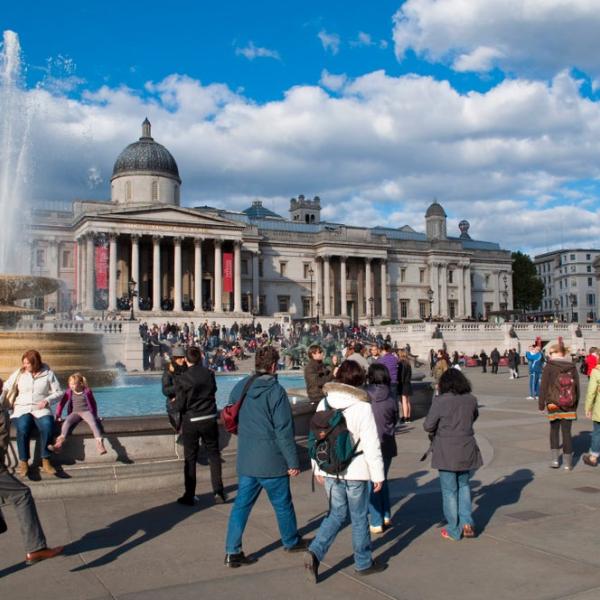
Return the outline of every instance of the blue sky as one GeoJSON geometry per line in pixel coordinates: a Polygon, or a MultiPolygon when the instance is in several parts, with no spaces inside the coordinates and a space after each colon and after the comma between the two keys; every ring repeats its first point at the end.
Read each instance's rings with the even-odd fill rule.
{"type": "Polygon", "coordinates": [[[34,164],[27,185],[32,200],[70,200],[75,197],[108,198],[112,165],[121,148],[138,137],[141,120],[148,115],[153,124],[153,136],[174,153],[184,182],[183,201],[186,205],[211,204],[242,210],[256,197],[281,214],[286,214],[289,198],[300,194],[321,196],[326,219],[362,225],[410,225],[422,231],[424,210],[435,196],[446,208],[451,233],[463,217],[470,221],[472,237],[500,242],[505,248],[542,251],[563,245],[596,246],[598,238],[600,108],[598,98],[600,75],[600,14],[593,0],[450,0],[286,2],[61,2],[9,3],[0,14],[0,29],[17,32],[23,52],[25,95],[35,107],[30,156],[34,164]]]}

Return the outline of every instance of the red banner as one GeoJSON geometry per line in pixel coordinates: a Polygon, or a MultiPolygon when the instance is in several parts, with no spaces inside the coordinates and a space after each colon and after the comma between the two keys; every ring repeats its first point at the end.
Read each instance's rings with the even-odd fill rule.
{"type": "Polygon", "coordinates": [[[95,247],[95,285],[96,289],[108,289],[108,268],[109,250],[107,246],[103,245],[95,247]]]}
{"type": "Polygon", "coordinates": [[[223,292],[233,292],[233,253],[223,253],[223,292]]]}

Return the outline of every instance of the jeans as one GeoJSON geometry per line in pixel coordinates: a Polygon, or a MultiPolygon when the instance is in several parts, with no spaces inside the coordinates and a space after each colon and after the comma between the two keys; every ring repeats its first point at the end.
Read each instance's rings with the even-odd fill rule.
{"type": "Polygon", "coordinates": [[[206,449],[210,468],[212,489],[214,494],[223,494],[223,489],[221,456],[219,448],[219,431],[216,419],[211,419],[199,421],[190,421],[189,418],[184,418],[182,423],[181,438],[184,450],[184,468],[185,496],[189,498],[194,498],[196,487],[196,473],[199,450],[199,443],[201,439],[206,449]]]}
{"type": "Polygon", "coordinates": [[[40,454],[42,458],[48,458],[51,454],[47,447],[53,437],[54,423],[54,419],[50,414],[36,419],[30,412],[14,419],[17,432],[17,445],[19,460],[28,461],[30,457],[30,453],[29,449],[31,433],[34,426],[40,431],[40,444],[41,445],[40,454]]]}
{"type": "Polygon", "coordinates": [[[591,439],[590,453],[597,458],[600,456],[600,422],[593,421],[593,427],[591,439]]]}
{"type": "Polygon", "coordinates": [[[19,521],[21,533],[25,547],[27,553],[38,551],[47,547],[45,536],[39,519],[34,501],[29,488],[14,477],[5,470],[0,473],[0,496],[3,500],[11,502],[15,507],[19,521]]]}
{"type": "Polygon", "coordinates": [[[533,397],[539,397],[539,388],[541,377],[541,372],[533,371],[535,372],[530,372],[529,377],[529,395],[533,397]]]}
{"type": "Polygon", "coordinates": [[[275,512],[283,545],[287,548],[295,546],[300,540],[298,533],[296,517],[291,495],[289,479],[288,475],[278,477],[264,478],[241,475],[239,477],[237,495],[229,519],[226,540],[226,554],[235,554],[242,551],[242,537],[251,511],[263,488],[266,490],[270,502],[275,512]]]}
{"type": "Polygon", "coordinates": [[[328,514],[321,523],[318,531],[309,548],[319,561],[322,561],[338,533],[346,523],[349,514],[352,526],[352,541],[354,554],[355,570],[360,571],[368,568],[373,564],[368,519],[369,491],[369,481],[340,480],[330,477],[325,477],[325,489],[330,501],[330,508],[328,514]]]}
{"type": "Polygon", "coordinates": [[[446,528],[449,535],[456,540],[460,539],[465,525],[473,525],[470,487],[469,483],[471,475],[470,471],[461,471],[457,472],[451,471],[439,470],[439,474],[443,505],[443,511],[447,524],[446,528]]]}
{"type": "Polygon", "coordinates": [[[369,490],[370,494],[369,505],[369,515],[370,525],[374,527],[380,527],[385,523],[383,522],[391,519],[391,508],[389,488],[387,477],[392,460],[392,457],[387,457],[383,459],[384,467],[384,481],[381,489],[377,494],[373,490],[373,484],[369,481],[369,490]]]}

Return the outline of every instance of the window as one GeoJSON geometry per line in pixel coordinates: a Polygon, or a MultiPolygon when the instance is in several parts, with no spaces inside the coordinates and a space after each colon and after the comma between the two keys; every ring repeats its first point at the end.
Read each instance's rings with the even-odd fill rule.
{"type": "Polygon", "coordinates": [[[491,275],[487,274],[485,276],[485,286],[486,288],[489,287],[490,280],[490,276],[491,275]]]}
{"type": "Polygon", "coordinates": [[[590,306],[594,306],[595,304],[595,294],[587,294],[587,304],[590,306]]]}
{"type": "Polygon", "coordinates": [[[484,315],[486,319],[488,318],[489,314],[493,309],[493,304],[488,302],[487,301],[484,305],[485,313],[485,315],[484,315]]]}
{"type": "Polygon", "coordinates": [[[279,267],[279,273],[282,277],[286,275],[287,266],[287,262],[281,261],[280,260],[279,267]]]}
{"type": "Polygon", "coordinates": [[[62,255],[62,268],[65,269],[69,269],[73,268],[74,264],[73,263],[73,252],[70,250],[63,250],[62,255]]]}
{"type": "Polygon", "coordinates": [[[448,283],[451,284],[453,283],[453,270],[448,270],[448,283]]]}
{"type": "Polygon", "coordinates": [[[44,267],[46,263],[46,258],[45,249],[37,249],[36,252],[36,266],[39,267],[44,267]]]}
{"type": "Polygon", "coordinates": [[[405,299],[401,299],[400,302],[400,318],[405,320],[408,316],[408,312],[409,300],[405,299]]]}
{"type": "Polygon", "coordinates": [[[559,282],[559,288],[562,289],[563,285],[563,283],[561,279],[559,282]]]}
{"type": "Polygon", "coordinates": [[[306,296],[302,296],[302,303],[303,317],[310,317],[310,297],[306,296]]]}
{"type": "MultiPolygon", "coordinates": [[[[424,320],[429,317],[429,302],[425,300],[419,300],[419,317],[424,320]]],[[[402,306],[401,309],[402,311],[402,306]]]]}
{"type": "Polygon", "coordinates": [[[241,274],[244,275],[248,275],[248,260],[246,259],[242,259],[241,262],[241,274]]]}
{"type": "Polygon", "coordinates": [[[419,283],[424,283],[425,279],[425,269],[420,269],[419,272],[419,283]]]}
{"type": "Polygon", "coordinates": [[[570,256],[570,260],[573,261],[577,260],[576,259],[576,255],[575,254],[571,254],[570,256]]]}
{"type": "Polygon", "coordinates": [[[406,268],[401,268],[400,271],[400,282],[405,282],[406,278],[406,268]]]}
{"type": "Polygon", "coordinates": [[[263,277],[263,260],[261,259],[259,259],[258,264],[259,277],[263,277]]]}
{"type": "Polygon", "coordinates": [[[592,277],[588,277],[587,279],[588,287],[594,286],[593,285],[593,279],[592,277]]]}
{"type": "Polygon", "coordinates": [[[572,273],[576,272],[576,268],[573,264],[570,268],[570,270],[572,273]]]}
{"type": "Polygon", "coordinates": [[[310,267],[311,267],[310,263],[303,263],[303,278],[305,279],[309,279],[310,277],[310,267]]]}
{"type": "MultiPolygon", "coordinates": [[[[577,285],[577,283],[575,279],[574,279],[572,280],[571,281],[571,287],[576,287],[577,285]]],[[[589,282],[591,279],[592,278],[588,278],[588,283],[590,286],[589,282]]]]}
{"type": "Polygon", "coordinates": [[[290,296],[278,296],[278,312],[289,312],[290,298],[290,296]]]}
{"type": "Polygon", "coordinates": [[[586,260],[591,260],[591,254],[586,254],[586,260]]]}
{"type": "Polygon", "coordinates": [[[153,181],[152,184],[152,188],[151,192],[152,196],[152,201],[158,201],[159,199],[159,190],[158,181],[153,181]]]}

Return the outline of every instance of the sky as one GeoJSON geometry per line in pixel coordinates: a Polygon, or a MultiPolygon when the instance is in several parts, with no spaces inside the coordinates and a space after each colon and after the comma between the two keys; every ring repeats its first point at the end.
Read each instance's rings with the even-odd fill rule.
{"type": "Polygon", "coordinates": [[[0,29],[17,32],[22,50],[22,98],[31,122],[28,148],[31,161],[26,180],[28,202],[108,199],[112,166],[121,149],[141,136],[141,121],[150,118],[154,139],[167,147],[177,160],[182,181],[183,206],[211,205],[241,211],[256,199],[286,217],[291,196],[321,197],[322,219],[354,225],[401,227],[407,224],[423,232],[425,211],[434,198],[446,208],[449,235],[459,235],[458,221],[468,219],[472,238],[499,242],[503,248],[535,254],[562,247],[598,247],[600,190],[600,19],[596,0],[354,0],[154,2],[37,1],[5,4],[0,12],[0,29]]]}

